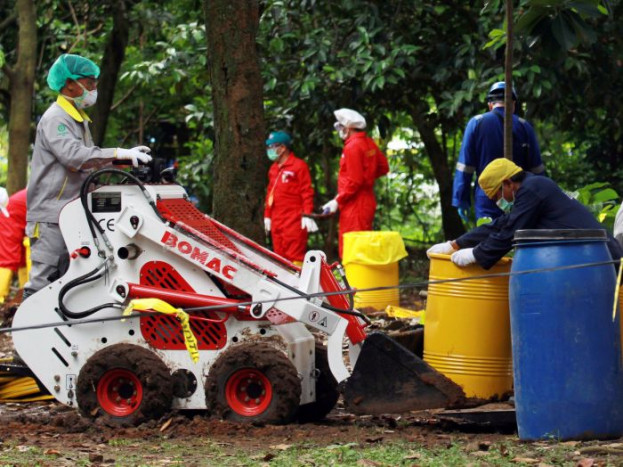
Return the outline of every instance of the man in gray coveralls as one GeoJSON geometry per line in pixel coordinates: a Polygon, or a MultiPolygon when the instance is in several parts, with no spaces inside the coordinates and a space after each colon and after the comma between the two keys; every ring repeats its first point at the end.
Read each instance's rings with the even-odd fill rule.
{"type": "Polygon", "coordinates": [[[131,161],[134,166],[151,161],[150,149],[143,145],[131,149],[115,148],[100,148],[94,145],[88,124],[90,120],[83,109],[95,104],[97,97],[97,81],[100,71],[98,66],[89,59],[74,54],[63,54],[54,63],[48,73],[47,82],[50,88],[59,93],[57,100],[44,113],[38,125],[31,164],[31,177],[28,184],[27,199],[28,207],[26,233],[30,238],[32,266],[29,279],[24,288],[24,299],[36,292],[64,273],[62,265],[67,263],[68,253],[58,225],[59,213],[66,203],[78,197],[81,185],[89,173],[118,159],[131,161]]]}

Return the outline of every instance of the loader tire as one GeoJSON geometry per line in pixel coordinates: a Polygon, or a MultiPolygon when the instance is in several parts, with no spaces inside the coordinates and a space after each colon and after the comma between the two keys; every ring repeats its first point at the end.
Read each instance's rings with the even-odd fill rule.
{"type": "Polygon", "coordinates": [[[329,367],[326,347],[320,343],[316,343],[315,352],[315,366],[317,374],[316,385],[316,402],[299,406],[298,420],[302,423],[312,422],[324,419],[327,414],[334,408],[339,398],[338,384],[329,367]]]}
{"type": "Polygon", "coordinates": [[[262,424],[284,424],[294,420],[300,403],[301,385],[296,368],[282,351],[264,343],[240,344],[225,351],[210,368],[205,384],[206,404],[211,415],[232,421],[262,424]]]}
{"type": "Polygon", "coordinates": [[[90,418],[101,417],[105,424],[116,426],[133,426],[151,419],[158,419],[171,409],[173,397],[173,383],[169,370],[159,357],[148,349],[129,344],[117,344],[97,352],[89,358],[79,373],[76,385],[76,395],[79,408],[83,415],[90,418]]]}

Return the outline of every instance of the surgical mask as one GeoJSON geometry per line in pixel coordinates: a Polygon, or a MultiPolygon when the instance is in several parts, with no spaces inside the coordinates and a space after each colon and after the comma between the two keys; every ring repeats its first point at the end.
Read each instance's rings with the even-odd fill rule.
{"type": "Polygon", "coordinates": [[[278,154],[276,149],[272,148],[267,150],[267,156],[269,159],[269,160],[274,162],[275,161],[279,158],[279,154],[278,154]]]}
{"type": "Polygon", "coordinates": [[[345,140],[348,136],[348,128],[341,127],[338,132],[341,139],[345,140]]]}
{"type": "Polygon", "coordinates": [[[514,204],[514,192],[513,194],[513,201],[507,201],[503,196],[499,199],[497,200],[496,204],[500,210],[501,209],[504,213],[509,213],[511,210],[514,204]]]}
{"type": "Polygon", "coordinates": [[[79,97],[73,99],[77,107],[81,109],[87,108],[92,106],[96,103],[98,95],[97,89],[91,90],[93,91],[88,91],[80,82],[76,81],[83,90],[83,94],[79,97]]]}

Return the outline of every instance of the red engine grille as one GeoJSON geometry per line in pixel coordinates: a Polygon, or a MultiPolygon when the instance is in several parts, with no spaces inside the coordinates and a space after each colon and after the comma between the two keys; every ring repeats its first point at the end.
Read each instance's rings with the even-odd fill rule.
{"type": "Polygon", "coordinates": [[[220,244],[236,252],[240,253],[239,249],[233,243],[210,219],[210,218],[197,209],[192,203],[184,199],[179,198],[171,199],[158,200],[157,207],[162,216],[169,221],[175,223],[182,222],[195,229],[220,244]]]}
{"type": "MultiPolygon", "coordinates": [[[[174,317],[166,315],[147,315],[140,318],[141,333],[146,341],[156,349],[167,350],[185,350],[183,334],[179,321],[174,317]]],[[[164,289],[194,292],[194,290],[174,268],[167,263],[154,261],[145,264],[140,270],[140,285],[159,287],[164,289]]],[[[227,340],[226,326],[222,323],[215,323],[190,319],[191,330],[196,338],[199,350],[216,350],[224,347],[227,340]]],[[[193,312],[191,316],[214,319],[218,319],[215,313],[208,311],[204,312],[193,312]]]]}

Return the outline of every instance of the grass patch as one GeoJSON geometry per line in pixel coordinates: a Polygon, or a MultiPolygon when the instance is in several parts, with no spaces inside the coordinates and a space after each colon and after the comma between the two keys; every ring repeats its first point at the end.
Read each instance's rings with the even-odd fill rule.
{"type": "Polygon", "coordinates": [[[438,440],[434,446],[425,446],[417,442],[404,441],[362,442],[348,442],[325,445],[314,442],[308,442],[254,447],[243,441],[237,445],[235,438],[227,442],[216,442],[208,437],[169,439],[165,437],[148,440],[115,438],[105,446],[100,444],[86,450],[83,445],[49,448],[12,443],[2,444],[0,450],[0,465],[70,465],[87,466],[103,462],[112,465],[174,465],[265,466],[286,467],[309,466],[371,466],[375,467],[394,466],[462,466],[469,465],[522,466],[542,464],[553,465],[575,465],[583,458],[591,458],[599,461],[599,465],[621,465],[622,456],[613,453],[623,452],[623,444],[610,444],[603,442],[578,443],[574,442],[563,443],[554,441],[531,443],[521,443],[513,436],[493,442],[486,441],[487,437],[466,438],[459,440],[438,440]]]}

